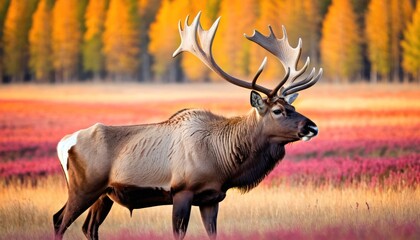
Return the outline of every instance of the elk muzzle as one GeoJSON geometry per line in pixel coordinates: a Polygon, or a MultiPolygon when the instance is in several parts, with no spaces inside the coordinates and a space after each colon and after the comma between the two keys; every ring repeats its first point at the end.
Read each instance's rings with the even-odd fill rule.
{"type": "Polygon", "coordinates": [[[305,141],[309,141],[311,138],[315,137],[318,133],[318,128],[315,123],[314,124],[311,120],[307,119],[300,122],[298,128],[298,136],[301,140],[305,141]]]}

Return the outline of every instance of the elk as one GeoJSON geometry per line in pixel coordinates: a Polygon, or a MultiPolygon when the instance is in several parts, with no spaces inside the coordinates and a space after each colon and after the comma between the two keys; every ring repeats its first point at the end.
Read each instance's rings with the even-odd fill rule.
{"type": "Polygon", "coordinates": [[[216,226],[219,203],[225,198],[227,189],[237,188],[245,192],[257,186],[285,155],[285,145],[291,142],[302,140],[307,141],[318,134],[318,128],[313,122],[296,111],[291,104],[297,96],[298,91],[311,87],[321,78],[322,68],[315,76],[315,67],[308,76],[296,81],[306,70],[309,63],[309,57],[301,69],[296,69],[301,53],[301,39],[296,48],[290,47],[284,27],[282,40],[276,38],[270,26],[270,36],[265,36],[257,31],[246,38],[258,44],[279,59],[285,69],[286,74],[276,87],[271,90],[255,83],[263,70],[266,62],[266,57],[251,82],[239,79],[227,74],[216,64],[211,51],[213,40],[221,17],[215,21],[209,30],[202,30],[199,12],[193,21],[189,26],[187,16],[183,30],[179,22],[181,42],[173,57],[184,51],[192,53],[221,77],[234,85],[251,90],[250,99],[251,109],[246,115],[227,118],[203,110],[185,109],[178,112],[164,122],[153,124],[122,126],[107,126],[100,123],[66,136],[58,143],[57,151],[68,185],[68,200],[53,218],[56,239],[61,239],[66,230],[83,212],[89,208],[88,214],[82,229],[88,239],[97,239],[99,227],[109,213],[114,201],[130,210],[162,205],[173,205],[172,216],[173,234],[175,239],[183,239],[186,233],[192,206],[198,206],[206,232],[210,238],[216,238],[216,226]]]}

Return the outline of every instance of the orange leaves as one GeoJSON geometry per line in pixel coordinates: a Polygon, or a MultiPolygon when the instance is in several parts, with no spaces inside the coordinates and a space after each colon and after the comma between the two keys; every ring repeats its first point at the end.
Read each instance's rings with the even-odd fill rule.
{"type": "Polygon", "coordinates": [[[407,29],[404,33],[404,39],[401,44],[403,48],[403,62],[402,64],[404,69],[409,72],[420,81],[420,40],[419,36],[420,32],[420,1],[418,0],[417,3],[416,9],[413,16],[412,21],[408,25],[407,29]]]}
{"type": "MultiPolygon", "coordinates": [[[[205,10],[210,1],[173,0],[173,1],[164,0],[159,10],[155,21],[151,24],[149,32],[150,39],[149,52],[153,55],[155,62],[153,65],[153,69],[159,80],[165,79],[174,82],[178,69],[178,59],[182,59],[183,70],[190,80],[202,80],[206,78],[209,72],[203,64],[193,56],[186,54],[180,58],[172,59],[172,53],[178,46],[180,40],[177,25],[178,21],[185,18],[187,15],[194,16],[201,10],[205,10]]],[[[205,27],[209,27],[210,23],[207,13],[202,16],[202,21],[205,27]]]]}
{"type": "Polygon", "coordinates": [[[85,19],[86,31],[84,35],[84,39],[86,40],[90,40],[91,39],[95,36],[102,33],[104,27],[104,23],[106,15],[107,0],[96,0],[94,1],[90,1],[87,7],[85,15],[85,19]]]}
{"type": "Polygon", "coordinates": [[[213,50],[215,58],[219,65],[227,72],[232,75],[240,77],[247,76],[255,73],[249,74],[250,49],[252,43],[246,40],[243,36],[244,33],[252,34],[248,33],[253,29],[252,25],[254,24],[257,18],[256,11],[258,5],[255,0],[242,1],[236,0],[234,1],[222,1],[220,5],[219,15],[222,16],[216,37],[215,37],[213,50]]]}
{"type": "Polygon", "coordinates": [[[26,59],[28,52],[28,32],[30,25],[30,18],[33,6],[34,6],[34,1],[30,0],[15,0],[11,1],[5,19],[2,40],[4,44],[4,58],[2,59],[5,66],[6,73],[15,81],[23,81],[24,73],[26,70],[27,63],[26,59]]]}
{"type": "Polygon", "coordinates": [[[356,15],[353,10],[350,0],[333,0],[328,10],[328,12],[323,22],[321,45],[321,52],[322,64],[325,69],[326,75],[332,78],[336,81],[344,82],[357,75],[361,67],[361,46],[362,36],[357,25],[356,15]]]}
{"type": "Polygon", "coordinates": [[[368,49],[368,57],[372,64],[372,78],[376,78],[376,74],[378,73],[384,76],[390,73],[391,67],[390,60],[391,62],[390,49],[390,36],[388,27],[390,19],[388,15],[389,11],[389,5],[385,1],[379,0],[372,0],[369,5],[367,14],[365,22],[366,22],[366,28],[365,32],[367,41],[368,49]],[[378,31],[379,28],[382,31],[378,31]]]}
{"type": "Polygon", "coordinates": [[[78,0],[57,0],[54,5],[53,14],[52,45],[54,59],[53,64],[56,71],[56,77],[65,81],[69,81],[77,77],[78,63],[78,59],[81,48],[81,42],[82,36],[78,18],[77,6],[78,0]]]}
{"type": "Polygon", "coordinates": [[[84,34],[83,40],[83,66],[85,70],[94,73],[95,77],[99,77],[99,75],[104,69],[104,56],[102,52],[103,45],[102,36],[104,30],[104,26],[106,14],[107,0],[96,0],[94,1],[89,1],[86,11],[85,16],[85,20],[86,30],[84,34]]]}
{"type": "Polygon", "coordinates": [[[140,52],[138,40],[139,34],[139,30],[136,21],[132,21],[137,17],[134,15],[136,6],[132,1],[126,0],[111,0],[107,13],[105,24],[105,30],[103,36],[104,47],[103,49],[106,59],[105,63],[108,71],[115,77],[133,77],[139,65],[139,54],[140,52]]]}
{"type": "Polygon", "coordinates": [[[173,70],[175,65],[174,60],[172,60],[172,52],[176,49],[179,42],[177,27],[176,23],[182,18],[178,17],[180,13],[175,10],[185,9],[189,8],[186,1],[174,1],[164,0],[157,14],[155,22],[151,24],[149,32],[150,42],[148,50],[154,56],[155,60],[153,67],[153,69],[158,78],[158,79],[162,79],[165,75],[166,79],[168,75],[166,71],[170,71],[173,70]],[[182,8],[179,6],[182,5],[182,8]]]}
{"type": "Polygon", "coordinates": [[[47,0],[41,0],[38,5],[37,9],[34,14],[33,17],[32,25],[29,36],[30,50],[30,66],[32,70],[35,74],[35,78],[39,81],[48,81],[51,76],[52,68],[52,57],[51,38],[52,24],[50,20],[51,16],[51,6],[49,6],[47,0]]]}
{"type": "Polygon", "coordinates": [[[365,21],[366,29],[366,41],[368,48],[368,56],[372,65],[371,74],[372,81],[376,82],[377,74],[384,79],[393,78],[394,80],[398,78],[401,54],[399,41],[400,43],[401,34],[408,20],[412,13],[412,6],[410,0],[404,0],[400,1],[396,0],[388,0],[386,1],[372,0],[369,5],[365,21]]]}
{"type": "MultiPolygon", "coordinates": [[[[374,83],[377,76],[386,80],[414,79],[418,74],[417,47],[418,35],[412,27],[408,30],[407,24],[413,17],[413,0],[380,0],[363,1],[343,0],[323,1],[301,0],[230,0],[91,0],[0,0],[0,53],[1,63],[0,80],[15,82],[31,79],[59,82],[102,77],[120,80],[124,79],[149,81],[160,80],[172,82],[186,80],[198,81],[219,80],[201,62],[187,54],[174,60],[171,56],[179,41],[176,23],[187,15],[195,16],[201,9],[203,27],[207,28],[218,16],[223,17],[214,43],[214,57],[221,67],[233,75],[244,78],[252,76],[265,56],[271,57],[266,51],[242,38],[244,33],[251,35],[253,28],[267,34],[267,25],[271,25],[277,35],[281,38],[281,25],[285,25],[292,46],[296,46],[298,37],[303,39],[302,60],[309,56],[314,66],[326,68],[324,81],[339,80],[344,82],[355,79],[368,78],[374,83]]],[[[261,79],[274,80],[282,77],[282,69],[274,58],[269,60],[261,79]]]]}

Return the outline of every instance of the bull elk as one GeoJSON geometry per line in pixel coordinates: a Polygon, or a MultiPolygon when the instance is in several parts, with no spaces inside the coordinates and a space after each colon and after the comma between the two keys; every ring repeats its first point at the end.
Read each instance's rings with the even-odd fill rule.
{"type": "Polygon", "coordinates": [[[235,85],[251,90],[250,103],[253,108],[245,115],[229,118],[223,117],[204,110],[188,109],[181,110],[164,122],[154,124],[125,126],[109,126],[97,124],[64,137],[57,145],[58,155],[65,174],[68,186],[68,201],[53,217],[56,238],[61,239],[65,231],[77,217],[90,207],[87,217],[82,228],[87,238],[98,239],[98,227],[104,220],[115,201],[130,210],[162,205],[173,205],[172,217],[173,231],[175,239],[184,239],[189,221],[191,206],[199,206],[203,224],[210,238],[216,238],[216,223],[219,203],[225,198],[227,189],[238,188],[245,192],[257,186],[285,155],[285,145],[291,142],[302,140],[306,141],[317,135],[319,129],[313,122],[296,111],[291,104],[297,96],[297,92],[310,87],[321,78],[322,68],[315,76],[315,67],[308,76],[297,80],[308,68],[309,58],[301,69],[297,67],[301,52],[301,39],[296,48],[290,47],[284,27],[282,39],[277,39],[269,26],[270,36],[264,36],[256,30],[252,36],[244,36],[264,48],[280,60],[286,72],[285,76],[274,89],[269,89],[257,84],[257,79],[263,70],[266,62],[266,57],[251,82],[244,81],[227,74],[214,61],[211,49],[220,18],[215,21],[209,30],[205,31],[200,25],[200,12],[189,26],[187,17],[183,30],[179,22],[179,30],[181,37],[180,47],[174,52],[173,57],[184,51],[191,52],[222,78],[235,85]],[[258,92],[267,96],[263,98],[258,92]]]}

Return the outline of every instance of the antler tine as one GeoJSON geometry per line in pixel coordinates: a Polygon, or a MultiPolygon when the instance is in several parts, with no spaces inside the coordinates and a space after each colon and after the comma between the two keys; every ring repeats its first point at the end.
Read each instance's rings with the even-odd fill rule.
{"type": "Polygon", "coordinates": [[[259,68],[252,81],[252,84],[251,85],[254,90],[256,83],[256,82],[259,76],[262,72],[265,66],[267,61],[267,57],[264,57],[264,58],[259,68]]]}
{"type": "Polygon", "coordinates": [[[314,76],[315,72],[315,68],[313,68],[309,75],[303,80],[302,80],[298,82],[292,83],[288,86],[283,89],[282,88],[282,92],[284,92],[288,89],[291,89],[300,85],[305,84],[310,81],[311,81],[314,76]]]}
{"type": "Polygon", "coordinates": [[[215,35],[217,30],[220,19],[220,17],[215,21],[209,30],[204,31],[200,23],[200,19],[201,13],[200,11],[189,26],[188,23],[188,16],[184,24],[184,29],[181,28],[181,21],[178,25],[181,39],[181,43],[177,50],[173,53],[173,57],[175,57],[180,53],[184,51],[190,52],[200,59],[208,67],[215,72],[224,79],[233,84],[242,87],[249,89],[253,89],[265,93],[267,96],[271,90],[264,87],[256,84],[257,79],[263,70],[266,62],[266,60],[264,59],[252,82],[248,82],[234,77],[228,74],[221,69],[216,63],[213,57],[212,50],[212,46],[215,35]]]}
{"type": "Polygon", "coordinates": [[[282,81],[280,81],[280,82],[270,93],[271,97],[276,95],[279,89],[286,83],[289,78],[290,74],[290,67],[288,67],[285,75],[282,81]]]}
{"type": "MultiPolygon", "coordinates": [[[[301,69],[297,69],[298,62],[301,55],[302,47],[302,42],[299,38],[298,46],[294,48],[289,45],[286,29],[282,25],[283,34],[283,38],[279,39],[275,36],[274,32],[271,26],[268,27],[270,32],[268,36],[266,36],[255,30],[252,36],[244,36],[248,39],[256,43],[271,53],[280,60],[286,72],[285,76],[281,82],[270,92],[269,97],[274,97],[281,88],[281,95],[286,96],[285,91],[288,90],[288,93],[295,92],[295,89],[300,89],[296,91],[304,89],[305,88],[298,88],[298,86],[302,85],[309,86],[307,85],[313,86],[309,84],[307,84],[313,80],[313,76],[308,76],[305,80],[294,83],[296,79],[300,77],[307,69],[310,62],[310,58],[308,57],[304,65],[301,69]],[[281,87],[289,81],[290,86],[283,88],[281,87]]],[[[319,78],[315,78],[315,79],[319,80],[319,78]]]]}
{"type": "Polygon", "coordinates": [[[323,69],[321,67],[317,75],[313,78],[314,72],[315,72],[315,68],[313,68],[310,75],[304,80],[299,82],[295,84],[290,85],[289,87],[283,90],[282,94],[285,96],[289,95],[308,88],[312,86],[321,78],[323,73],[323,69]]]}

